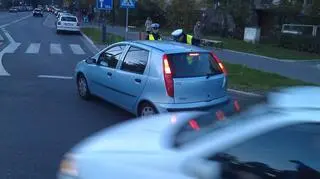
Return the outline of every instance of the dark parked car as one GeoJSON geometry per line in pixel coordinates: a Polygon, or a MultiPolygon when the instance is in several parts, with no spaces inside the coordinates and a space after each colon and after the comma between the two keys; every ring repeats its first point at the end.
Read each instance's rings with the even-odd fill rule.
{"type": "Polygon", "coordinates": [[[34,16],[39,16],[43,17],[43,13],[41,9],[37,8],[35,10],[34,8],[33,15],[34,16]]]}
{"type": "Polygon", "coordinates": [[[17,13],[18,11],[18,9],[16,8],[11,8],[10,7],[9,12],[12,12],[17,13]]]}

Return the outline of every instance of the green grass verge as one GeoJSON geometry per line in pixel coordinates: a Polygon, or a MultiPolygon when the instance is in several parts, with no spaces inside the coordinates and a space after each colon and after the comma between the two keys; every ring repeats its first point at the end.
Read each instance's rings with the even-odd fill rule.
{"type": "Polygon", "coordinates": [[[259,71],[260,70],[251,69],[242,65],[234,64],[232,64],[224,62],[226,68],[228,72],[229,86],[230,88],[242,90],[255,91],[263,91],[268,90],[279,87],[297,86],[306,85],[313,85],[313,84],[302,82],[304,81],[295,80],[284,77],[276,74],[259,71]]]}
{"type": "Polygon", "coordinates": [[[97,28],[82,28],[81,31],[85,34],[96,44],[110,44],[122,41],[124,40],[124,38],[120,36],[109,33],[107,33],[107,37],[105,41],[103,43],[102,39],[102,36],[101,29],[97,28]]]}
{"type": "Polygon", "coordinates": [[[221,40],[224,44],[224,48],[232,50],[255,54],[269,57],[281,59],[298,60],[307,60],[320,59],[320,55],[319,54],[304,52],[278,47],[276,45],[266,44],[253,44],[249,43],[239,40],[227,38],[214,37],[210,37],[209,35],[208,39],[221,40]]]}
{"type": "MultiPolygon", "coordinates": [[[[237,51],[256,54],[256,55],[260,55],[274,58],[292,60],[307,60],[320,59],[320,55],[318,54],[311,53],[298,51],[279,47],[275,45],[267,44],[253,44],[245,42],[241,40],[234,39],[228,38],[224,38],[213,36],[207,36],[204,38],[215,40],[219,40],[223,41],[224,45],[224,48],[237,51]]],[[[164,29],[160,29],[160,33],[164,36],[170,36],[173,30],[165,28],[164,29]]],[[[136,29],[132,29],[132,30],[141,31],[145,31],[145,27],[137,27],[136,29]]]]}

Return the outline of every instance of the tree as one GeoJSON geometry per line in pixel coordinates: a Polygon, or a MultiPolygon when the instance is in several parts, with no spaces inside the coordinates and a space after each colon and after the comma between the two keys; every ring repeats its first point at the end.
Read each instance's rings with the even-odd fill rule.
{"type": "Polygon", "coordinates": [[[195,0],[172,0],[170,5],[168,6],[167,13],[168,14],[167,19],[169,20],[169,24],[174,27],[178,28],[182,28],[189,29],[195,18],[193,13],[195,9],[195,4],[196,6],[195,0]]]}
{"type": "Polygon", "coordinates": [[[312,6],[310,15],[316,17],[318,16],[319,18],[320,14],[320,1],[318,0],[314,0],[312,6]]]}
{"type": "Polygon", "coordinates": [[[73,0],[64,0],[63,3],[65,7],[67,7],[71,6],[71,5],[73,2],[73,0]]]}
{"type": "Polygon", "coordinates": [[[220,5],[222,9],[223,9],[233,17],[237,27],[243,28],[249,23],[248,21],[252,12],[251,5],[251,0],[220,0],[220,5]]]}

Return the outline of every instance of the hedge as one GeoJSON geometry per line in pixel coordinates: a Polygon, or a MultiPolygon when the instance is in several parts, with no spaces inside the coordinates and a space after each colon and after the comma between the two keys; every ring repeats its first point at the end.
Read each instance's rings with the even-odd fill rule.
{"type": "Polygon", "coordinates": [[[310,35],[302,35],[286,34],[282,34],[280,37],[280,45],[283,47],[300,51],[303,51],[315,53],[319,53],[320,55],[320,36],[315,37],[310,35]]]}

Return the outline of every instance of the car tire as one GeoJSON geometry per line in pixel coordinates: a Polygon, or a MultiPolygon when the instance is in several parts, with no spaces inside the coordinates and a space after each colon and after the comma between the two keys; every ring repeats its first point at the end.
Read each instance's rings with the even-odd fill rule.
{"type": "Polygon", "coordinates": [[[77,80],[77,85],[78,93],[81,98],[85,100],[89,100],[91,96],[90,90],[89,90],[88,86],[87,81],[83,74],[79,74],[81,75],[78,75],[77,80]]]}
{"type": "Polygon", "coordinates": [[[139,105],[138,111],[138,115],[139,117],[142,116],[148,116],[158,114],[158,111],[156,109],[151,103],[147,102],[143,102],[143,103],[139,105]]]}

